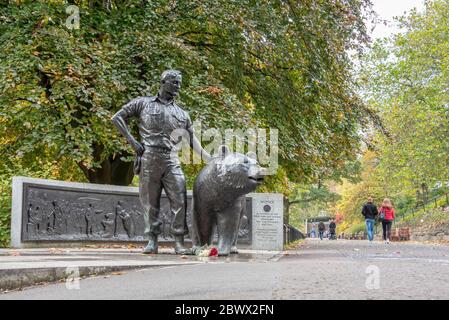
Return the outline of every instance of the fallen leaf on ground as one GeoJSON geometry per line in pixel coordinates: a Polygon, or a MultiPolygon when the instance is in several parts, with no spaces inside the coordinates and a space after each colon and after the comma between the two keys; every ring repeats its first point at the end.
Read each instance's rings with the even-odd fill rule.
{"type": "Polygon", "coordinates": [[[181,255],[180,258],[183,259],[188,259],[188,256],[186,255],[181,255]]]}
{"type": "Polygon", "coordinates": [[[111,275],[121,275],[124,273],[122,272],[112,272],[111,275]]]}
{"type": "Polygon", "coordinates": [[[62,249],[52,248],[49,249],[49,250],[51,254],[55,254],[62,253],[63,251],[62,249]]]}

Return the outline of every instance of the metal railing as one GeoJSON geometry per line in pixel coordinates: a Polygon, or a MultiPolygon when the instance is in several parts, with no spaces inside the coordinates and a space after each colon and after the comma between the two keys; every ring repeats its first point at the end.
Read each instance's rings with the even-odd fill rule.
{"type": "Polygon", "coordinates": [[[283,240],[284,244],[287,244],[297,240],[304,239],[305,237],[302,232],[297,229],[294,227],[288,224],[284,224],[283,228],[284,234],[283,240]]]}
{"type": "Polygon", "coordinates": [[[397,222],[402,221],[406,218],[417,213],[418,211],[423,210],[425,214],[427,212],[426,211],[432,208],[436,209],[439,205],[438,204],[441,199],[445,199],[445,203],[443,205],[449,206],[449,192],[444,193],[446,194],[436,196],[428,200],[424,201],[421,203],[416,207],[398,215],[396,219],[397,222]]]}

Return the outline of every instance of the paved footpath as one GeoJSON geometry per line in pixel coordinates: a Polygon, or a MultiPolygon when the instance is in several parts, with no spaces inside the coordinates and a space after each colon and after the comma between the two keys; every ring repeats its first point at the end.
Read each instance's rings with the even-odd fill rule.
{"type": "Polygon", "coordinates": [[[86,278],[79,281],[79,285],[59,283],[27,288],[23,290],[0,294],[0,299],[242,299],[246,300],[259,299],[449,299],[449,247],[445,246],[404,243],[385,244],[381,243],[369,244],[365,241],[327,240],[306,240],[298,248],[278,254],[260,254],[245,252],[238,258],[199,259],[193,264],[163,266],[137,270],[130,270],[111,275],[86,278]]]}

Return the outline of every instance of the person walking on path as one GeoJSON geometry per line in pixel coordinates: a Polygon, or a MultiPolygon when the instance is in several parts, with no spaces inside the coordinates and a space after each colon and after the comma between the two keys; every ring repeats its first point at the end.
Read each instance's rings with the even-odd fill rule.
{"type": "Polygon", "coordinates": [[[311,233],[311,237],[314,238],[316,237],[316,225],[314,224],[313,223],[311,233]]]}
{"type": "Polygon", "coordinates": [[[321,221],[318,226],[319,236],[321,241],[323,239],[323,235],[325,230],[325,226],[323,222],[321,221]]]}
{"type": "Polygon", "coordinates": [[[383,237],[383,241],[384,239],[385,243],[389,243],[390,239],[392,223],[393,223],[395,216],[395,211],[393,207],[390,199],[386,198],[385,198],[380,209],[380,217],[382,221],[383,237]]]}
{"type": "Polygon", "coordinates": [[[336,236],[336,222],[335,224],[334,220],[331,220],[330,224],[329,225],[329,230],[330,238],[331,240],[335,240],[337,239],[336,236]]]}
{"type": "Polygon", "coordinates": [[[372,242],[374,237],[374,224],[376,217],[378,213],[377,207],[373,204],[373,200],[372,197],[369,197],[367,203],[363,206],[362,213],[365,219],[367,233],[369,242],[372,242]]]}

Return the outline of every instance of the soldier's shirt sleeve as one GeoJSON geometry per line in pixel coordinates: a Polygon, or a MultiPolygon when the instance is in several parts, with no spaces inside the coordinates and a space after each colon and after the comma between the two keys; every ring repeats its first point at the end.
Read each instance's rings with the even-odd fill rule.
{"type": "Polygon", "coordinates": [[[126,119],[132,117],[139,117],[144,105],[143,101],[143,97],[139,97],[130,101],[121,108],[120,113],[124,119],[126,119]]]}

